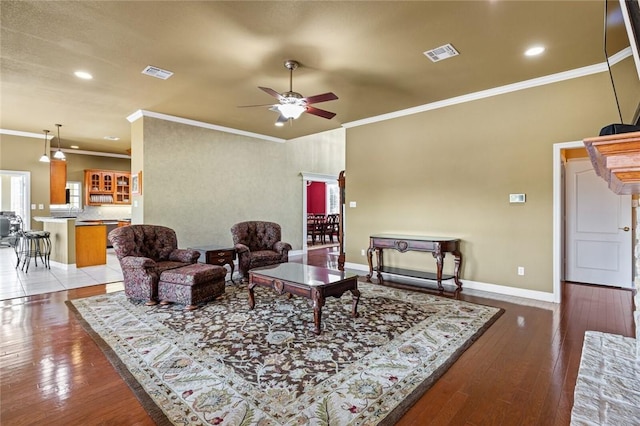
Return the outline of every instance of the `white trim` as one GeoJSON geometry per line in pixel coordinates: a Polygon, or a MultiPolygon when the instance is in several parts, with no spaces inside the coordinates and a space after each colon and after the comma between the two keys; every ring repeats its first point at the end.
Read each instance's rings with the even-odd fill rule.
{"type": "MultiPolygon", "coordinates": [[[[109,157],[118,158],[131,159],[131,156],[126,154],[121,154],[101,152],[81,150],[63,148],[61,151],[70,154],[86,155],[97,156],[109,157]]],[[[52,152],[57,151],[57,148],[52,148],[50,151],[52,152]]]]}
{"type": "Polygon", "coordinates": [[[570,141],[572,142],[557,143],[553,145],[553,163],[552,167],[553,173],[553,206],[552,223],[553,221],[552,242],[552,274],[553,302],[560,303],[562,299],[562,294],[561,290],[563,254],[562,248],[563,240],[563,225],[562,227],[564,213],[563,208],[564,202],[562,195],[562,167],[563,167],[561,154],[564,149],[584,148],[584,143],[581,141],[570,141]]]}
{"type": "Polygon", "coordinates": [[[286,140],[256,133],[230,128],[190,119],[170,115],[144,110],[138,110],[127,117],[127,120],[131,123],[143,117],[157,118],[162,120],[174,122],[196,127],[198,127],[249,137],[273,142],[284,143],[286,140]]]}
{"type": "Polygon", "coordinates": [[[68,264],[56,261],[49,260],[50,267],[51,266],[53,266],[58,269],[69,270],[73,268],[73,269],[77,268],[75,263],[68,264]]]}
{"type": "MultiPolygon", "coordinates": [[[[36,133],[20,131],[5,129],[0,129],[0,134],[15,135],[13,136],[27,137],[34,138],[42,140],[44,139],[44,133],[36,133]]],[[[54,137],[52,134],[49,134],[46,136],[49,141],[54,137]]]]}
{"type": "MultiPolygon", "coordinates": [[[[606,62],[601,63],[567,71],[498,87],[468,94],[402,110],[354,121],[353,122],[343,123],[342,127],[350,128],[379,122],[415,114],[482,99],[540,86],[577,78],[607,71],[608,69],[606,62]]],[[[627,47],[611,57],[609,61],[611,65],[615,64],[632,55],[631,48],[627,47]]]]}
{"type": "Polygon", "coordinates": [[[323,174],[308,172],[300,172],[300,174],[303,178],[304,181],[315,181],[324,182],[337,183],[338,176],[333,175],[323,174]]]}
{"type": "MultiPolygon", "coordinates": [[[[467,280],[463,279],[463,293],[465,288],[498,294],[518,297],[542,301],[549,302],[554,302],[554,295],[551,293],[500,285],[467,280]]],[[[369,269],[367,265],[346,262],[345,269],[365,271],[368,273],[369,269]]],[[[435,281],[416,278],[406,276],[402,276],[403,280],[413,281],[417,283],[422,283],[427,282],[435,284],[435,281]]],[[[383,278],[388,279],[400,276],[395,274],[383,273],[383,278]]]]}
{"type": "Polygon", "coordinates": [[[307,235],[307,181],[313,181],[329,183],[337,183],[338,176],[332,175],[309,172],[300,172],[302,179],[302,253],[306,254],[308,252],[307,235]]]}
{"type": "MultiPolygon", "coordinates": [[[[62,148],[61,151],[73,154],[77,154],[108,157],[123,158],[130,159],[131,156],[123,154],[108,153],[100,152],[89,151],[70,149],[62,148]]],[[[44,140],[44,133],[42,134],[12,130],[4,129],[0,129],[0,134],[4,134],[16,136],[34,138],[44,140]]],[[[55,137],[52,134],[47,135],[47,140],[50,141],[55,137]]],[[[50,146],[50,151],[52,152],[57,151],[57,148],[50,146]]]]}

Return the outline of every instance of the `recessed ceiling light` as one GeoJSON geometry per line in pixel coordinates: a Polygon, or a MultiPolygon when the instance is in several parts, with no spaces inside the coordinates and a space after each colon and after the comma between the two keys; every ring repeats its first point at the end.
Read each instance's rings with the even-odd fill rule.
{"type": "Polygon", "coordinates": [[[79,146],[75,145],[71,145],[70,148],[75,149],[79,149],[79,146]]]}
{"type": "Polygon", "coordinates": [[[75,76],[82,79],[89,80],[93,79],[93,77],[90,73],[83,71],[77,71],[73,74],[75,74],[75,76]]]}
{"type": "Polygon", "coordinates": [[[283,127],[284,126],[284,122],[275,122],[275,126],[279,127],[283,127]]]}
{"type": "Polygon", "coordinates": [[[114,141],[120,140],[120,138],[115,136],[106,136],[102,139],[114,141]]]}
{"type": "Polygon", "coordinates": [[[542,54],[545,50],[546,49],[542,46],[535,46],[526,50],[525,53],[526,56],[534,56],[542,54]]]}

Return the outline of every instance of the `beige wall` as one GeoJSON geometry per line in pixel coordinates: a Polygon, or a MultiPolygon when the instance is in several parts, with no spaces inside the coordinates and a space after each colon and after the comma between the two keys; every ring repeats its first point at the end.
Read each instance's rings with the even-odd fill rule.
{"type": "MultiPolygon", "coordinates": [[[[464,258],[461,279],[552,293],[552,147],[554,143],[578,140],[597,134],[602,126],[619,121],[608,75],[600,74],[507,94],[373,124],[347,129],[346,160],[346,202],[357,201],[357,208],[346,208],[346,258],[348,263],[366,264],[360,250],[367,247],[369,235],[376,233],[399,233],[457,237],[461,239],[464,258]],[[510,193],[526,193],[526,203],[520,205],[508,203],[510,193]],[[525,267],[525,276],[517,276],[517,266],[525,267]]],[[[630,120],[640,99],[640,86],[630,58],[616,66],[615,73],[623,111],[628,112],[624,120],[630,120]]],[[[411,253],[400,255],[391,251],[385,258],[385,265],[433,271],[436,265],[430,255],[411,253]]],[[[451,259],[445,259],[446,269],[451,270],[451,259]]]]}
{"type": "Polygon", "coordinates": [[[10,135],[0,134],[0,170],[19,171],[29,171],[31,175],[31,203],[36,205],[43,204],[44,210],[39,210],[31,211],[32,220],[30,225],[25,227],[38,230],[42,230],[42,224],[33,220],[33,216],[49,215],[50,181],[49,163],[41,163],[39,160],[43,153],[44,143],[44,136],[40,139],[10,135]]]}
{"type": "Polygon", "coordinates": [[[133,123],[132,166],[135,173],[137,164],[142,164],[143,177],[142,196],[134,199],[131,222],[166,225],[176,230],[180,246],[207,245],[231,245],[230,228],[234,223],[247,220],[267,220],[279,223],[283,229],[283,240],[291,243],[294,250],[301,250],[302,243],[303,186],[301,172],[308,172],[336,175],[344,168],[345,158],[344,129],[339,129],[281,143],[268,141],[152,118],[145,117],[133,123]],[[139,122],[143,122],[143,129],[138,128],[139,122]],[[139,142],[142,135],[143,145],[139,142]]]}
{"type": "Polygon", "coordinates": [[[89,169],[101,169],[123,171],[131,172],[131,160],[127,158],[117,158],[101,156],[85,155],[69,153],[66,153],[67,159],[67,181],[79,181],[84,183],[84,170],[89,169]]]}

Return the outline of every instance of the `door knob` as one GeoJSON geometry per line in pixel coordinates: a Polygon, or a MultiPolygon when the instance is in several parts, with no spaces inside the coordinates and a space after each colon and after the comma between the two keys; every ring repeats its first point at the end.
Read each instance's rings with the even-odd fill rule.
{"type": "Polygon", "coordinates": [[[631,229],[627,226],[623,227],[625,228],[617,228],[621,230],[622,230],[626,232],[627,232],[631,229]]]}

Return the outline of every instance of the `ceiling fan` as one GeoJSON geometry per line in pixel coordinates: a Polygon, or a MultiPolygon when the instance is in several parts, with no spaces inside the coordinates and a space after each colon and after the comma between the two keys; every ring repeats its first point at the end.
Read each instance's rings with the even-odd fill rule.
{"type": "MultiPolygon", "coordinates": [[[[293,91],[292,86],[293,71],[298,68],[299,64],[296,60],[288,60],[284,62],[284,67],[290,70],[290,82],[289,91],[282,93],[282,94],[270,88],[264,87],[258,87],[268,94],[278,99],[279,103],[271,105],[269,109],[280,114],[275,123],[276,126],[281,126],[289,120],[297,119],[304,112],[328,119],[332,118],[337,114],[311,106],[312,104],[339,99],[334,93],[330,92],[308,97],[304,97],[299,93],[293,91]]],[[[247,107],[258,106],[270,106],[268,105],[251,105],[247,107]]]]}

